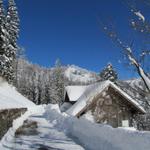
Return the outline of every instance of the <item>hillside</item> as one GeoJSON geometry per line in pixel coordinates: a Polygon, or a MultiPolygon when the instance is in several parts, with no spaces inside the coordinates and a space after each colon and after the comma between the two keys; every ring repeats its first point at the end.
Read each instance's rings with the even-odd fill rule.
{"type": "Polygon", "coordinates": [[[124,91],[130,95],[130,96],[136,100],[142,105],[144,106],[145,105],[144,100],[145,98],[146,100],[147,95],[146,97],[147,91],[146,93],[146,88],[143,81],[141,80],[143,79],[137,78],[129,80],[127,80],[117,81],[117,85],[124,91]]]}
{"type": "MultiPolygon", "coordinates": [[[[69,65],[65,66],[60,64],[58,66],[56,65],[52,67],[47,67],[47,68],[40,66],[36,64],[33,64],[27,60],[22,58],[18,58],[18,64],[17,69],[15,75],[15,79],[17,79],[16,83],[15,81],[15,86],[20,93],[32,101],[37,104],[50,103],[53,101],[56,101],[56,96],[53,95],[59,95],[55,89],[60,89],[58,88],[62,86],[57,87],[58,84],[57,83],[59,79],[59,84],[72,85],[86,85],[94,82],[98,80],[99,76],[95,73],[79,67],[74,65],[69,65]]],[[[63,93],[64,92],[59,92],[59,93],[63,93]]],[[[62,94],[61,97],[63,97],[62,94]]]]}
{"type": "MultiPolygon", "coordinates": [[[[19,92],[32,101],[36,103],[40,103],[51,102],[51,100],[55,98],[54,95],[58,95],[56,90],[54,90],[56,85],[54,81],[54,77],[58,76],[56,67],[50,68],[45,68],[38,65],[33,64],[23,59],[19,59],[18,61],[17,76],[17,82],[16,86],[19,92]]],[[[95,82],[101,80],[99,75],[96,73],[74,65],[69,65],[67,66],[61,66],[61,70],[59,70],[60,72],[64,74],[65,78],[63,81],[65,85],[87,85],[95,82]]],[[[117,85],[135,99],[135,98],[138,100],[143,98],[145,88],[143,82],[139,79],[133,79],[131,80],[121,80],[117,81],[117,85]]]]}
{"type": "Polygon", "coordinates": [[[19,93],[20,92],[16,91],[15,87],[14,87],[10,85],[5,81],[1,78],[0,79],[0,109],[16,108],[25,108],[34,107],[35,105],[34,103],[30,101],[19,93]]]}
{"type": "Polygon", "coordinates": [[[74,65],[71,65],[67,67],[65,71],[65,77],[71,82],[78,84],[78,83],[81,84],[87,84],[92,83],[98,80],[99,79],[98,75],[94,72],[92,72],[88,70],[82,68],[74,65]]]}

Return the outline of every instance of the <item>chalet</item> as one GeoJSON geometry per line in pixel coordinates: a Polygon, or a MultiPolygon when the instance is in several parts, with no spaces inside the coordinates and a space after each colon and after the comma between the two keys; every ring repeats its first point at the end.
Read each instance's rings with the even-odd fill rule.
{"type": "Polygon", "coordinates": [[[66,106],[66,113],[78,117],[80,117],[84,115],[90,111],[96,123],[105,123],[110,125],[114,127],[119,127],[123,126],[125,127],[129,127],[133,125],[133,117],[138,114],[144,114],[146,113],[142,106],[140,106],[138,102],[132,98],[126,93],[122,90],[116,85],[110,81],[102,81],[104,82],[99,82],[91,85],[85,86],[67,86],[65,89],[65,102],[64,106],[66,106]]]}

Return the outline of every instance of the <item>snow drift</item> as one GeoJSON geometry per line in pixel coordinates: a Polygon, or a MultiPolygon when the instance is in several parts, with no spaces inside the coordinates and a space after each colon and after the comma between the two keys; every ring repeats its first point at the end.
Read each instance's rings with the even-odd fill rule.
{"type": "Polygon", "coordinates": [[[20,108],[30,108],[35,106],[35,104],[34,103],[30,101],[19,93],[12,85],[10,85],[5,81],[1,78],[0,79],[0,109],[5,109],[20,108]]]}
{"type": "Polygon", "coordinates": [[[150,148],[150,141],[149,143],[150,137],[150,132],[146,132],[134,131],[127,130],[118,128],[116,129],[106,125],[92,123],[86,120],[82,119],[78,119],[74,117],[69,116],[64,113],[60,114],[58,107],[51,105],[50,105],[46,108],[46,112],[45,115],[47,119],[48,120],[54,124],[54,126],[61,130],[62,130],[67,133],[66,134],[70,135],[84,146],[85,148],[93,150],[144,150],[149,150],[150,148]]]}

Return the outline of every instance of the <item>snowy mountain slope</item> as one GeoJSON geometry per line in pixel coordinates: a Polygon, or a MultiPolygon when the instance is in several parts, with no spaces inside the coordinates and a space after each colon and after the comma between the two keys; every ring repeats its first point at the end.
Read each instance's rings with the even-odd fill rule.
{"type": "Polygon", "coordinates": [[[143,79],[137,78],[136,79],[126,80],[125,82],[129,84],[130,86],[134,88],[139,87],[141,89],[146,90],[146,88],[143,81],[141,80],[143,79]]]}
{"type": "Polygon", "coordinates": [[[65,71],[65,76],[68,80],[73,82],[86,84],[94,82],[98,80],[99,78],[97,74],[93,72],[87,70],[74,65],[70,65],[72,66],[68,66],[65,71]]]}
{"type": "Polygon", "coordinates": [[[127,93],[133,98],[137,100],[140,104],[143,104],[143,101],[146,97],[146,92],[147,94],[146,89],[146,88],[142,80],[143,79],[138,78],[136,79],[134,79],[122,81],[117,81],[116,83],[121,89],[127,93]]]}
{"type": "Polygon", "coordinates": [[[1,78],[0,79],[0,109],[16,108],[25,108],[34,107],[35,105],[34,103],[30,101],[19,93],[19,92],[16,91],[15,87],[14,87],[10,85],[5,81],[1,78]]]}

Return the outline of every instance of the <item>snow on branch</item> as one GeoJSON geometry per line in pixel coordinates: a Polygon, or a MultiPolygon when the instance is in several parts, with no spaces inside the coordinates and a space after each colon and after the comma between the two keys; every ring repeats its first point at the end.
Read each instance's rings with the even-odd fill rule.
{"type": "Polygon", "coordinates": [[[144,77],[144,79],[147,84],[147,86],[150,92],[150,80],[146,74],[145,73],[143,69],[139,66],[139,71],[142,77],[143,79],[144,77]]]}
{"type": "Polygon", "coordinates": [[[140,20],[144,22],[145,22],[145,18],[143,14],[139,11],[135,11],[134,13],[138,18],[140,20]]]}
{"type": "MultiPolygon", "coordinates": [[[[121,40],[118,36],[118,34],[110,27],[105,25],[104,23],[100,22],[101,27],[104,33],[117,45],[125,52],[125,56],[128,58],[130,63],[136,67],[137,71],[137,72],[139,75],[143,80],[148,91],[150,92],[150,80],[148,76],[144,71],[136,57],[135,57],[131,47],[133,47],[131,46],[133,45],[129,46],[123,42],[121,40]]],[[[146,50],[144,53],[143,51],[143,55],[147,55],[147,54],[146,50]]],[[[148,53],[149,55],[149,50],[148,53]]]]}
{"type": "Polygon", "coordinates": [[[140,55],[140,57],[144,57],[148,55],[150,55],[150,50],[147,50],[143,51],[140,55]]]}
{"type": "Polygon", "coordinates": [[[136,3],[133,4],[131,1],[128,1],[128,2],[125,0],[127,2],[125,2],[127,7],[128,7],[131,12],[137,17],[139,17],[137,18],[143,22],[145,22],[145,15],[144,17],[143,12],[142,14],[140,10],[136,8],[136,3]]]}

